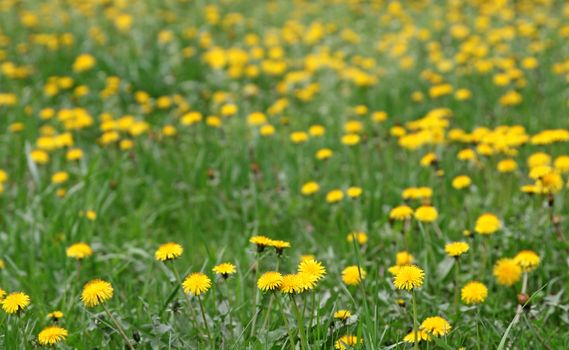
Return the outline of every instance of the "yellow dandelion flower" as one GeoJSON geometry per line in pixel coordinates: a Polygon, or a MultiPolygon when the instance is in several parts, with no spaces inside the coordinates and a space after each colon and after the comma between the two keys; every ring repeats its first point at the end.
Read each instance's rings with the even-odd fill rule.
{"type": "Polygon", "coordinates": [[[347,241],[351,244],[354,240],[354,238],[359,245],[363,245],[367,243],[368,239],[367,233],[359,231],[361,232],[354,232],[350,233],[347,237],[347,241]]]}
{"type": "Polygon", "coordinates": [[[63,312],[62,312],[58,310],[51,312],[47,314],[47,318],[51,319],[55,321],[57,321],[63,318],[64,316],[63,312]]]}
{"type": "Polygon", "coordinates": [[[522,269],[514,259],[505,258],[498,260],[493,269],[493,274],[496,278],[499,284],[507,286],[511,286],[519,281],[522,273],[522,269]]]}
{"type": "Polygon", "coordinates": [[[306,285],[306,281],[298,274],[288,274],[283,276],[281,285],[280,286],[280,291],[286,294],[298,294],[304,291],[306,285]]]}
{"type": "Polygon", "coordinates": [[[0,270],[5,269],[5,263],[3,259],[0,259],[0,270]]]}
{"type": "Polygon", "coordinates": [[[67,172],[61,171],[62,172],[57,172],[54,174],[53,174],[51,179],[52,183],[57,184],[61,184],[65,182],[69,179],[69,175],[67,172]]]}
{"type": "Polygon", "coordinates": [[[183,254],[183,248],[180,244],[172,242],[168,242],[159,246],[159,247],[155,252],[155,259],[162,262],[167,261],[173,260],[179,257],[183,254]]]}
{"type": "Polygon", "coordinates": [[[312,181],[304,184],[301,189],[301,193],[305,196],[309,196],[318,192],[320,188],[319,184],[313,181],[312,181]]]}
{"type": "Polygon", "coordinates": [[[363,268],[359,268],[357,265],[353,265],[345,268],[342,272],[342,278],[343,282],[347,285],[357,285],[362,282],[361,281],[365,279],[367,274],[365,270],[363,268]]]}
{"type": "Polygon", "coordinates": [[[469,248],[469,244],[465,242],[452,242],[445,245],[445,252],[451,257],[458,257],[467,252],[468,252],[469,248]]]}
{"type": "Polygon", "coordinates": [[[67,257],[78,260],[81,260],[91,256],[93,254],[93,250],[92,249],[88,244],[83,242],[79,242],[72,245],[67,248],[66,253],[67,257]]]}
{"type": "Polygon", "coordinates": [[[346,350],[350,348],[355,345],[362,344],[363,344],[363,339],[358,339],[358,337],[353,335],[345,335],[341,337],[335,342],[335,349],[342,350],[346,350]]]}
{"type": "Polygon", "coordinates": [[[223,263],[216,265],[212,270],[214,273],[222,275],[223,278],[227,278],[230,275],[235,273],[236,271],[236,267],[234,264],[230,263],[223,263]]]}
{"type": "Polygon", "coordinates": [[[68,331],[62,327],[56,326],[48,326],[41,331],[38,335],[38,341],[40,345],[47,346],[52,346],[65,340],[68,335],[68,331]]]}
{"type": "Polygon", "coordinates": [[[457,189],[458,190],[466,188],[470,186],[472,182],[471,178],[468,176],[464,175],[460,175],[458,176],[457,176],[453,179],[452,184],[453,188],[457,189]]]}
{"type": "Polygon", "coordinates": [[[190,294],[196,296],[206,293],[210,289],[211,285],[211,281],[208,276],[200,272],[196,272],[186,277],[182,284],[183,289],[186,294],[190,294]]]}
{"type": "Polygon", "coordinates": [[[398,265],[395,265],[388,268],[388,272],[393,276],[397,275],[397,274],[402,266],[398,265]]]}
{"type": "Polygon", "coordinates": [[[533,271],[540,263],[540,257],[534,251],[528,250],[523,250],[518,253],[514,258],[517,264],[521,267],[523,271],[528,272],[533,271]]]}
{"type": "Polygon", "coordinates": [[[322,263],[314,259],[310,259],[306,260],[302,260],[298,266],[298,272],[302,274],[306,274],[313,277],[315,281],[321,280],[326,274],[326,270],[322,263]]]}
{"type": "Polygon", "coordinates": [[[26,309],[30,304],[30,297],[26,294],[22,292],[13,292],[4,297],[1,303],[3,309],[6,313],[11,314],[19,313],[26,309]]]}
{"type": "Polygon", "coordinates": [[[417,330],[416,334],[412,331],[405,336],[403,340],[404,342],[413,344],[416,340],[419,344],[422,341],[431,341],[431,337],[427,332],[422,330],[417,330]]]}
{"type": "Polygon", "coordinates": [[[424,273],[422,269],[414,265],[408,265],[406,266],[402,266],[397,273],[394,278],[394,284],[397,289],[404,289],[409,291],[422,286],[424,278],[424,273]]]}
{"type": "Polygon", "coordinates": [[[342,191],[338,189],[334,189],[334,190],[329,191],[326,196],[326,201],[329,203],[336,203],[342,200],[344,196],[343,192],[342,191]]]}
{"type": "Polygon", "coordinates": [[[489,235],[494,233],[501,228],[501,223],[499,219],[493,214],[489,213],[485,213],[478,218],[475,225],[475,231],[483,235],[489,235]]]}
{"type": "Polygon", "coordinates": [[[414,258],[409,252],[405,251],[401,251],[396,254],[396,265],[401,266],[409,265],[413,264],[414,258]]]}
{"type": "Polygon", "coordinates": [[[431,206],[424,205],[418,208],[417,208],[414,214],[415,218],[419,221],[428,223],[436,220],[438,216],[438,211],[432,206],[431,206]]]}
{"type": "Polygon", "coordinates": [[[401,221],[412,218],[413,213],[413,209],[405,205],[401,205],[401,206],[396,207],[391,210],[389,215],[390,219],[395,220],[401,221]]]}
{"type": "Polygon", "coordinates": [[[344,320],[349,319],[347,318],[351,317],[351,312],[348,310],[343,309],[336,311],[333,316],[335,319],[344,320]]]}
{"type": "Polygon", "coordinates": [[[94,279],[85,284],[82,292],[81,299],[86,307],[94,307],[99,305],[107,301],[112,298],[114,290],[112,286],[109,282],[99,279],[94,279]]]}
{"type": "Polygon", "coordinates": [[[443,336],[449,333],[452,327],[448,321],[443,318],[438,316],[428,317],[421,323],[420,328],[421,330],[426,332],[431,335],[436,336],[443,336]]]}
{"type": "Polygon", "coordinates": [[[257,285],[259,289],[265,292],[268,291],[273,291],[279,289],[283,281],[283,276],[280,272],[271,271],[270,272],[266,272],[262,275],[260,277],[257,282],[257,285]]]}
{"type": "Polygon", "coordinates": [[[356,198],[360,197],[363,191],[362,188],[358,187],[349,187],[346,191],[347,195],[351,198],[356,198]]]}
{"type": "Polygon", "coordinates": [[[0,289],[0,302],[4,299],[7,293],[1,288],[0,289]]]}
{"type": "Polygon", "coordinates": [[[291,244],[289,242],[280,240],[270,240],[269,244],[268,245],[276,249],[276,253],[280,256],[283,252],[285,248],[290,248],[291,246],[291,244]]]}
{"type": "Polygon", "coordinates": [[[474,304],[480,304],[484,302],[488,295],[488,290],[486,286],[482,283],[475,281],[471,281],[464,286],[461,291],[461,298],[464,303],[469,305],[474,304]]]}

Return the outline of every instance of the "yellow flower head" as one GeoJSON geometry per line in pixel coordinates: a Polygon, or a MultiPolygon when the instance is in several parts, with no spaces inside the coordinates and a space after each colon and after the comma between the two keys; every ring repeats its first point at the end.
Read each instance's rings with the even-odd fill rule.
{"type": "Polygon", "coordinates": [[[5,297],[7,293],[1,288],[0,289],[0,303],[3,299],[4,300],[5,297]]]}
{"type": "Polygon", "coordinates": [[[80,242],[72,245],[67,248],[66,253],[67,257],[78,260],[81,260],[91,256],[93,254],[93,250],[92,249],[87,243],[80,242]]]}
{"type": "Polygon", "coordinates": [[[308,259],[300,262],[298,266],[298,273],[307,275],[313,277],[314,281],[318,281],[322,279],[326,274],[326,270],[322,263],[314,259],[308,259]]]}
{"type": "Polygon", "coordinates": [[[279,289],[283,281],[283,277],[281,273],[273,271],[269,271],[271,272],[266,272],[262,275],[260,277],[257,282],[257,285],[259,289],[265,292],[268,291],[273,291],[279,289]]]}
{"type": "Polygon", "coordinates": [[[494,233],[501,228],[501,223],[499,219],[493,214],[489,213],[486,213],[477,218],[475,227],[475,231],[483,235],[489,235],[494,233]]]}
{"type": "Polygon", "coordinates": [[[306,289],[308,289],[306,283],[305,279],[300,276],[300,274],[288,274],[283,276],[281,285],[280,286],[280,291],[286,294],[298,294],[302,292],[306,289]]]}
{"type": "Polygon", "coordinates": [[[234,264],[230,263],[222,263],[220,264],[215,266],[212,270],[214,273],[219,274],[226,278],[230,275],[235,273],[236,272],[236,268],[234,264]]]}
{"type": "Polygon", "coordinates": [[[335,349],[342,350],[346,350],[351,348],[355,345],[359,344],[363,344],[363,339],[358,339],[358,337],[353,335],[345,335],[341,337],[335,342],[335,349]]]}
{"type": "Polygon", "coordinates": [[[342,200],[344,196],[343,192],[342,191],[338,189],[333,189],[335,190],[332,190],[327,193],[326,200],[329,203],[336,203],[342,200]]]}
{"type": "Polygon", "coordinates": [[[348,310],[347,310],[341,309],[343,310],[339,310],[334,313],[334,318],[336,319],[345,320],[351,317],[351,312],[348,310]]]}
{"type": "Polygon", "coordinates": [[[312,181],[304,184],[301,189],[301,193],[306,196],[308,196],[314,194],[319,191],[320,187],[317,182],[312,181]]]}
{"type": "Polygon", "coordinates": [[[259,252],[262,252],[264,248],[265,247],[271,245],[271,239],[265,236],[260,235],[258,236],[254,236],[250,238],[249,242],[256,245],[258,249],[259,252]]]}
{"type": "Polygon", "coordinates": [[[41,331],[38,335],[38,341],[40,345],[47,346],[52,346],[65,340],[68,335],[68,331],[62,327],[56,326],[48,326],[41,331]]]}
{"type": "Polygon", "coordinates": [[[465,242],[452,242],[445,245],[445,252],[451,257],[458,257],[467,252],[468,252],[469,248],[469,244],[465,242]]]}
{"type": "Polygon", "coordinates": [[[269,244],[268,245],[276,249],[276,253],[280,256],[283,252],[285,248],[290,248],[291,246],[291,244],[289,242],[281,240],[270,240],[269,244]]]}
{"type": "Polygon", "coordinates": [[[354,238],[359,245],[363,245],[367,243],[368,239],[368,237],[366,233],[364,232],[352,232],[347,236],[347,240],[350,244],[351,243],[354,241],[354,238]]]}
{"type": "Polygon", "coordinates": [[[196,272],[186,277],[182,284],[183,289],[186,294],[190,294],[196,296],[206,293],[210,289],[211,285],[211,281],[208,276],[200,272],[196,272]]]}
{"type": "Polygon", "coordinates": [[[367,274],[365,270],[362,268],[358,268],[358,266],[357,265],[353,265],[345,268],[342,272],[342,279],[345,284],[350,285],[358,285],[361,281],[365,279],[367,274]]]}
{"type": "Polygon", "coordinates": [[[173,260],[181,256],[183,252],[183,247],[177,243],[169,242],[159,246],[155,253],[155,259],[162,262],[167,261],[173,260]]]}
{"type": "Polygon", "coordinates": [[[408,265],[406,266],[402,266],[397,273],[394,278],[394,284],[397,289],[404,289],[409,291],[422,286],[424,278],[424,273],[422,269],[414,265],[408,265]]]}
{"type": "Polygon", "coordinates": [[[458,190],[466,188],[470,186],[472,182],[470,178],[471,177],[469,177],[465,175],[459,175],[453,179],[452,184],[453,188],[457,189],[458,190]]]}
{"type": "Polygon", "coordinates": [[[53,174],[51,179],[52,183],[57,184],[61,184],[65,182],[69,179],[69,175],[67,172],[61,171],[54,174],[53,174]]]}
{"type": "Polygon", "coordinates": [[[435,207],[431,206],[423,205],[416,209],[414,216],[418,221],[430,223],[436,220],[438,216],[438,212],[435,207]]]}
{"type": "Polygon", "coordinates": [[[390,219],[395,220],[401,221],[412,218],[413,213],[413,209],[408,206],[404,205],[402,205],[392,209],[389,215],[390,219]]]}
{"type": "Polygon", "coordinates": [[[413,263],[414,259],[413,255],[406,251],[401,251],[396,254],[396,265],[399,266],[411,265],[413,263]]]}
{"type": "Polygon", "coordinates": [[[58,311],[54,311],[47,314],[47,317],[52,320],[57,321],[63,318],[64,316],[64,314],[60,311],[56,310],[58,311]]]}
{"type": "Polygon", "coordinates": [[[514,258],[517,264],[521,267],[523,271],[528,272],[533,271],[540,263],[540,257],[534,251],[528,250],[523,250],[518,253],[514,258]]]}
{"type": "Polygon", "coordinates": [[[30,297],[24,293],[20,292],[13,292],[5,297],[1,302],[3,310],[7,313],[10,314],[20,313],[30,305],[30,297]]]}
{"type": "Polygon", "coordinates": [[[421,330],[426,332],[431,335],[436,336],[443,336],[449,333],[452,328],[448,321],[443,318],[438,316],[428,317],[421,323],[420,328],[421,330]]]}
{"type": "Polygon", "coordinates": [[[82,292],[81,299],[86,307],[94,307],[99,305],[107,301],[112,298],[114,290],[112,286],[109,282],[99,279],[95,279],[85,284],[82,292]]]}
{"type": "Polygon", "coordinates": [[[412,331],[405,336],[403,340],[404,340],[404,342],[413,344],[416,340],[419,344],[422,341],[431,341],[431,337],[426,331],[422,330],[417,330],[416,334],[412,331]]]}
{"type": "Polygon", "coordinates": [[[493,269],[493,274],[496,278],[499,284],[507,286],[511,286],[519,281],[522,273],[522,269],[514,259],[504,258],[498,261],[495,265],[493,269]]]}
{"type": "Polygon", "coordinates": [[[487,297],[488,293],[487,287],[483,284],[479,282],[475,281],[471,281],[464,286],[461,291],[461,298],[464,303],[469,305],[474,304],[480,304],[484,302],[487,297]]]}
{"type": "Polygon", "coordinates": [[[3,259],[0,259],[0,270],[4,269],[5,267],[5,263],[3,259]]]}
{"type": "Polygon", "coordinates": [[[363,191],[362,188],[358,187],[349,187],[346,192],[349,197],[352,198],[356,198],[360,197],[363,191]]]}

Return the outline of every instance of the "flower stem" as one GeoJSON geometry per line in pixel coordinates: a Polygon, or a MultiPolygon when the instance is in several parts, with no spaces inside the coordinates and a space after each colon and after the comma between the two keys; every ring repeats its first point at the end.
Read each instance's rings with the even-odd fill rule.
{"type": "Polygon", "coordinates": [[[308,345],[305,332],[304,325],[303,315],[301,314],[295,299],[294,295],[291,295],[291,298],[293,306],[296,316],[297,320],[297,324],[300,335],[301,341],[301,349],[309,349],[308,345]]]}
{"type": "Polygon", "coordinates": [[[291,344],[291,348],[296,350],[296,346],[293,333],[292,334],[288,320],[281,302],[278,296],[277,295],[276,299],[278,303],[285,325],[291,344]]]}
{"type": "Polygon", "coordinates": [[[134,350],[134,346],[131,343],[129,339],[119,323],[118,322],[110,312],[107,307],[106,304],[102,303],[103,307],[107,315],[111,320],[117,329],[117,330],[126,343],[126,345],[130,348],[128,349],[134,350]]]}
{"type": "Polygon", "coordinates": [[[412,298],[413,324],[414,344],[414,349],[417,350],[419,349],[418,344],[418,335],[417,324],[418,324],[417,320],[416,301],[415,292],[416,291],[412,290],[412,298]]]}
{"type": "Polygon", "coordinates": [[[204,324],[205,328],[211,343],[214,344],[214,339],[213,339],[210,331],[209,328],[205,314],[201,297],[198,294],[198,299],[202,317],[204,324]]]}
{"type": "Polygon", "coordinates": [[[255,267],[255,278],[253,284],[254,301],[253,310],[253,316],[251,332],[251,337],[255,335],[257,318],[258,316],[258,312],[259,296],[258,289],[256,284],[258,279],[259,269],[259,255],[257,252],[256,256],[255,267]]]}
{"type": "Polygon", "coordinates": [[[454,306],[455,318],[459,317],[458,316],[458,309],[459,289],[459,280],[460,264],[459,257],[456,257],[455,259],[456,265],[455,263],[454,280],[454,306]]]}

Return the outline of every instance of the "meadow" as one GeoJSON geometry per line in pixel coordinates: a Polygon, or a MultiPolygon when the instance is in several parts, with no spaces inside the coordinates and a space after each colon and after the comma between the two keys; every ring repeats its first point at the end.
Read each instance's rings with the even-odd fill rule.
{"type": "Polygon", "coordinates": [[[15,349],[332,349],[569,349],[569,242],[569,3],[552,0],[412,0],[408,1],[360,0],[161,0],[0,0],[0,348],[15,349]]]}

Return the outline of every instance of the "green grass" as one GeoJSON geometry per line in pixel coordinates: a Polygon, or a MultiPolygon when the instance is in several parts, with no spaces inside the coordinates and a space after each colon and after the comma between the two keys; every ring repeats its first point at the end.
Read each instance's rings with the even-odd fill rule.
{"type": "MultiPolygon", "coordinates": [[[[0,345],[7,349],[34,349],[39,331],[51,323],[46,314],[59,309],[66,315],[58,324],[70,331],[62,349],[123,348],[125,343],[102,307],[85,308],[79,299],[84,284],[97,277],[113,283],[114,297],[106,304],[137,349],[291,349],[291,338],[299,348],[330,349],[342,335],[352,334],[363,340],[360,349],[411,349],[412,345],[401,342],[413,327],[410,293],[395,290],[388,268],[394,265],[396,252],[407,249],[425,271],[425,284],[416,292],[418,321],[437,314],[452,323],[451,333],[419,346],[423,348],[466,349],[568,349],[567,241],[559,240],[552,225],[546,196],[521,193],[520,187],[529,183],[527,157],[541,150],[554,158],[569,153],[566,141],[537,146],[528,141],[514,148],[518,154],[478,155],[478,162],[457,161],[457,152],[478,144],[450,141],[449,132],[456,127],[470,134],[476,128],[521,125],[529,137],[546,129],[569,129],[567,68],[556,73],[554,67],[569,58],[565,34],[567,5],[560,1],[546,5],[525,1],[496,10],[483,10],[472,1],[456,2],[420,1],[402,2],[404,15],[390,14],[385,3],[375,2],[203,1],[120,1],[63,3],[52,0],[43,2],[0,2],[0,94],[14,94],[18,101],[14,105],[0,103],[0,168],[9,175],[0,194],[0,257],[6,264],[0,272],[0,288],[8,292],[23,291],[31,297],[31,306],[18,315],[0,314],[0,345]],[[300,312],[296,313],[289,296],[259,293],[259,303],[255,306],[256,274],[278,268],[284,273],[294,273],[301,255],[312,254],[327,268],[327,276],[315,287],[315,314],[311,317],[312,293],[295,296],[300,312]],[[528,248],[540,255],[541,265],[529,275],[528,293],[532,298],[519,322],[513,323],[521,281],[508,288],[498,284],[491,271],[498,258],[511,257],[528,248]],[[444,143],[428,143],[414,151],[401,147],[390,128],[418,119],[438,107],[452,110],[444,143]],[[432,225],[411,220],[408,238],[401,235],[402,224],[389,222],[390,209],[404,203],[401,192],[412,185],[433,188],[431,202],[439,214],[436,224],[443,235],[438,237],[432,225]],[[461,305],[457,316],[453,310],[455,261],[445,255],[444,244],[454,240],[467,240],[471,250],[460,260],[459,286],[476,279],[488,285],[489,297],[479,308],[461,305]],[[259,68],[260,75],[232,78],[225,69],[212,69],[203,58],[209,49],[199,43],[209,34],[215,47],[243,49],[250,54],[248,65],[259,68]],[[35,164],[30,155],[46,125],[59,134],[69,131],[85,156],[78,161],[66,161],[66,147],[49,150],[49,164],[35,164]],[[120,139],[134,140],[134,148],[122,151],[118,143],[100,144],[105,112],[115,119],[130,114],[150,127],[138,137],[119,130],[120,139]],[[206,321],[214,339],[208,339],[197,298],[185,299],[172,269],[183,276],[202,270],[212,278],[213,286],[203,297],[206,321]],[[328,51],[344,65],[340,68],[324,68],[306,73],[306,78],[282,94],[278,87],[291,73],[305,69],[306,57],[328,51]],[[282,47],[287,70],[276,76],[266,73],[245,39],[254,32],[267,56],[272,46],[282,47]],[[84,108],[93,120],[92,126],[68,131],[59,119],[42,120],[39,115],[42,109],[84,108]],[[459,102],[453,94],[432,99],[425,70],[437,72],[445,83],[472,91],[472,98],[459,102]],[[282,96],[290,101],[284,111],[266,118],[277,130],[266,138],[246,119],[251,112],[265,112],[282,96]],[[159,96],[177,96],[205,118],[194,126],[182,125],[179,103],[162,110],[154,105],[159,96]],[[463,237],[463,230],[474,230],[476,218],[487,211],[499,217],[504,227],[494,235],[463,237]],[[73,77],[73,87],[87,85],[91,92],[78,98],[70,88],[48,97],[43,88],[51,76],[73,77]],[[292,243],[280,258],[270,248],[258,258],[249,237],[260,234],[292,243]],[[153,258],[158,245],[171,241],[183,245],[184,255],[164,265],[153,258]],[[346,286],[341,279],[342,269],[359,263],[368,274],[361,286],[346,286]],[[95,254],[79,264],[66,256],[66,247],[81,241],[91,244],[95,254]],[[456,55],[473,36],[488,52],[486,57],[469,56],[465,64],[458,63],[456,55]],[[352,147],[341,144],[345,121],[361,121],[361,142],[352,147]],[[325,126],[325,134],[298,145],[290,142],[290,134],[317,124],[325,126]],[[360,198],[326,203],[326,192],[354,186],[364,189],[360,198]],[[220,114],[220,105],[231,102],[239,107],[235,117],[223,117],[220,129],[206,125],[206,117],[220,114]],[[75,42],[50,50],[33,36],[46,33],[51,41],[71,32],[75,42]],[[71,65],[81,52],[95,56],[97,66],[85,72],[74,72],[71,65]],[[345,73],[355,67],[378,80],[372,86],[357,86],[345,73]],[[213,275],[212,267],[225,261],[236,264],[238,272],[225,281],[213,275]],[[519,68],[522,77],[505,86],[495,86],[493,76],[519,68]],[[134,26],[127,32],[117,30],[112,21],[117,12],[131,14],[134,26]],[[499,97],[513,88],[522,95],[521,104],[501,106],[499,97]],[[432,167],[420,167],[420,159],[429,152],[437,153],[442,176],[432,167]],[[512,173],[498,173],[497,162],[512,156],[520,167],[512,173]],[[452,178],[463,173],[471,177],[472,187],[458,191],[451,186],[452,178]],[[352,231],[366,231],[369,242],[360,248],[345,239],[352,231]],[[519,28],[514,37],[492,42],[488,36],[509,26],[519,28]],[[214,2],[222,20],[217,25],[207,21],[203,8],[214,2]],[[112,75],[121,78],[117,92],[107,98],[100,95],[112,75]],[[439,54],[455,66],[445,72],[428,48],[439,42],[439,54]],[[296,93],[310,83],[319,83],[319,91],[305,102],[296,93]],[[7,63],[30,68],[30,74],[20,80],[10,75],[7,63]],[[320,192],[304,197],[299,190],[307,181],[319,182],[320,192]],[[449,34],[456,23],[464,23],[472,32],[464,39],[449,34]],[[329,29],[318,41],[310,42],[308,33],[318,23],[329,29]],[[136,90],[149,93],[152,106],[147,111],[135,98],[136,90]],[[64,185],[51,184],[51,175],[64,170],[71,176],[64,185]],[[331,317],[339,309],[349,309],[353,315],[345,324],[331,317]],[[35,27],[25,27],[20,20],[27,11],[40,19],[35,27]],[[324,146],[334,151],[329,161],[317,160],[313,154],[324,146]],[[488,30],[475,29],[482,11],[490,11],[488,30]],[[430,39],[404,35],[410,28],[430,30],[430,39]],[[351,43],[341,38],[345,27],[359,34],[359,42],[351,43]],[[536,34],[526,38],[519,26],[527,22],[536,26],[536,34]],[[540,63],[536,69],[522,68],[522,59],[532,56],[540,63]],[[225,24],[229,13],[241,14],[244,20],[232,26],[225,24]],[[157,40],[160,30],[171,30],[174,39],[166,43],[157,40]],[[371,113],[387,111],[386,123],[373,123],[371,113]],[[175,125],[178,134],[169,138],[160,132],[165,125],[175,125]],[[485,59],[495,63],[487,74],[475,69],[485,59]],[[107,37],[103,45],[91,35],[96,27],[107,37]],[[366,105],[369,112],[357,117],[352,110],[357,105],[366,105]],[[408,71],[400,66],[403,56],[415,60],[408,71]],[[514,68],[500,67],[500,59],[514,58],[514,68]],[[231,96],[223,102],[215,101],[216,91],[231,96]],[[97,212],[93,221],[80,214],[89,210],[97,212]],[[531,52],[530,44],[543,43],[543,50],[531,52]],[[373,61],[372,68],[358,64],[364,57],[373,61]],[[411,101],[413,92],[422,92],[423,101],[411,101]],[[269,44],[272,34],[282,35],[278,44],[269,44]],[[13,123],[22,123],[23,131],[9,131],[13,123]],[[182,49],[191,47],[196,53],[185,58],[182,49]],[[187,36],[187,28],[196,27],[197,37],[187,36]],[[255,310],[259,311],[254,333],[251,328],[255,310]],[[489,249],[486,266],[482,257],[485,244],[489,249]],[[68,192],[61,198],[56,192],[63,187],[68,192]],[[397,45],[408,47],[399,57],[397,45]],[[307,336],[298,335],[301,324],[307,336]],[[271,313],[263,326],[271,302],[271,313]],[[197,319],[194,327],[191,307],[197,319]]],[[[559,232],[568,235],[567,173],[564,188],[555,195],[554,214],[560,218],[559,232]]],[[[421,201],[407,201],[415,209],[421,201]]]]}

